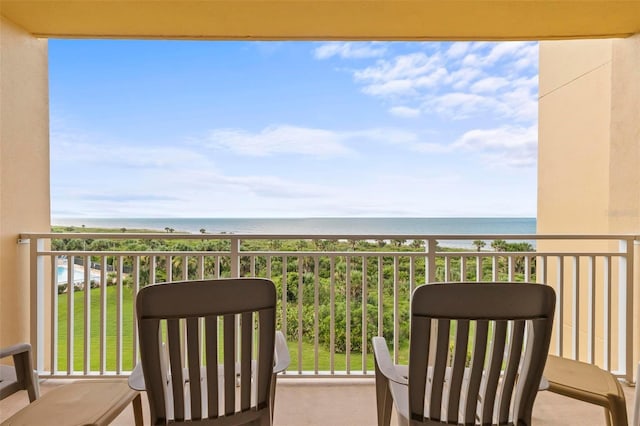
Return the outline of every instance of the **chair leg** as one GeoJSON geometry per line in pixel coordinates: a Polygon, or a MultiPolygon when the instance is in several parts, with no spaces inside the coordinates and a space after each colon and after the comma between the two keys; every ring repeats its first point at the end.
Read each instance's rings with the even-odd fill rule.
{"type": "Polygon", "coordinates": [[[133,400],[132,402],[134,414],[134,421],[136,426],[143,426],[143,415],[141,397],[139,393],[133,400]]]}
{"type": "Polygon", "coordinates": [[[377,410],[378,426],[389,426],[390,424],[392,407],[392,398],[389,386],[388,380],[379,370],[376,363],[375,377],[377,410]]]}
{"type": "Polygon", "coordinates": [[[273,422],[273,420],[275,409],[275,403],[276,381],[276,374],[273,374],[272,377],[270,388],[270,401],[269,399],[270,406],[270,410],[271,422],[273,422]]]}
{"type": "Polygon", "coordinates": [[[604,407],[604,412],[607,426],[612,426],[611,416],[612,418],[612,416],[608,408],[606,407],[604,407]]]}
{"type": "Polygon", "coordinates": [[[611,420],[612,426],[628,426],[628,421],[625,401],[618,398],[609,400],[609,409],[611,420]]]}

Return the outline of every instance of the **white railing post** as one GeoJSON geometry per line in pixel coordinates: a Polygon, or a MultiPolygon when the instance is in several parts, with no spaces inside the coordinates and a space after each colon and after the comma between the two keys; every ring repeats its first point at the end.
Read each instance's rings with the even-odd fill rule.
{"type": "Polygon", "coordinates": [[[633,296],[633,273],[634,245],[632,241],[624,239],[619,241],[619,250],[622,255],[619,258],[618,313],[618,342],[621,347],[618,353],[618,370],[623,369],[625,380],[630,383],[633,382],[633,373],[634,369],[633,362],[633,309],[634,305],[633,296]]]}
{"type": "Polygon", "coordinates": [[[44,354],[45,350],[44,341],[44,327],[45,321],[44,317],[45,313],[44,308],[44,257],[38,255],[39,251],[44,251],[44,240],[39,238],[30,238],[30,306],[30,339],[32,347],[35,367],[38,372],[44,372],[44,354]]]}

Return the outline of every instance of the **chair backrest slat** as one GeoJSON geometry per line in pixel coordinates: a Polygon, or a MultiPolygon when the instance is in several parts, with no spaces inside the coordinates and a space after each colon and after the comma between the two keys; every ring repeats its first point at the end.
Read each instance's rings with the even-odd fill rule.
{"type": "Polygon", "coordinates": [[[139,325],[141,362],[151,410],[152,424],[165,424],[171,422],[205,422],[209,424],[238,425],[252,423],[271,424],[270,400],[274,377],[275,317],[276,299],[275,286],[271,280],[257,278],[218,279],[157,284],[140,289],[136,302],[136,313],[139,325]]]}
{"type": "MultiPolygon", "coordinates": [[[[163,389],[166,384],[166,367],[163,361],[164,349],[162,345],[160,322],[158,319],[140,319],[139,317],[138,322],[139,333],[138,334],[140,347],[156,347],[157,350],[148,351],[141,355],[145,363],[150,366],[145,372],[144,377],[147,389],[163,389]]],[[[164,423],[167,419],[165,392],[155,392],[148,394],[149,403],[151,412],[155,413],[155,417],[159,423],[164,423]]]]}
{"type": "Polygon", "coordinates": [[[437,327],[436,351],[433,372],[432,389],[429,408],[429,418],[436,420],[441,420],[441,411],[443,392],[445,374],[448,360],[450,321],[446,319],[439,319],[437,327]]]}
{"type": "Polygon", "coordinates": [[[467,358],[467,353],[469,334],[469,320],[456,320],[456,339],[450,384],[447,419],[450,423],[454,423],[458,422],[459,412],[460,397],[467,358]]]}
{"type": "Polygon", "coordinates": [[[240,387],[241,391],[241,411],[245,411],[249,409],[251,401],[251,385],[252,353],[253,341],[252,343],[253,332],[253,317],[252,313],[243,313],[241,317],[241,371],[240,375],[241,379],[240,387]]]}
{"type": "Polygon", "coordinates": [[[258,327],[259,331],[258,342],[258,371],[256,376],[257,384],[257,405],[258,409],[268,408],[269,402],[269,396],[271,393],[271,387],[275,385],[275,379],[273,375],[271,366],[274,364],[274,355],[272,338],[261,331],[269,328],[275,321],[275,309],[271,309],[261,311],[258,320],[258,327]]]}
{"type": "Polygon", "coordinates": [[[184,404],[183,369],[181,355],[180,323],[178,319],[173,318],[167,320],[167,334],[170,366],[173,397],[173,404],[174,418],[179,421],[185,420],[184,404]]]}
{"type": "MultiPolygon", "coordinates": [[[[409,368],[409,376],[416,380],[412,382],[413,392],[409,393],[410,405],[416,408],[414,420],[422,421],[424,417],[424,409],[425,393],[428,370],[428,362],[419,362],[417,363],[410,363],[409,368]]],[[[410,345],[410,359],[427,360],[430,352],[429,343],[431,339],[431,326],[432,322],[430,318],[422,317],[412,317],[411,332],[411,336],[420,336],[420,339],[414,337],[414,340],[421,342],[422,344],[417,343],[410,345]]]]}
{"type": "Polygon", "coordinates": [[[521,374],[525,380],[521,380],[522,385],[519,389],[519,396],[517,397],[518,405],[517,415],[518,419],[525,418],[531,418],[533,406],[533,402],[537,393],[544,368],[544,362],[539,362],[540,359],[545,360],[548,354],[548,342],[546,347],[539,344],[542,335],[550,334],[548,327],[548,322],[543,319],[533,319],[528,321],[529,327],[526,331],[526,348],[521,366],[521,374]],[[520,401],[530,401],[530,404],[524,404],[520,401]],[[528,371],[528,375],[523,373],[528,371]]]}
{"type": "Polygon", "coordinates": [[[202,411],[201,407],[202,399],[200,373],[200,346],[199,342],[200,338],[199,322],[199,318],[187,318],[187,350],[189,385],[191,409],[191,419],[198,420],[202,418],[202,411]]]}
{"type": "Polygon", "coordinates": [[[465,424],[470,423],[474,424],[477,410],[477,404],[485,362],[486,348],[488,332],[488,320],[481,320],[476,322],[475,335],[471,363],[465,410],[465,424]]]}
{"type": "Polygon", "coordinates": [[[493,415],[498,384],[501,374],[503,359],[504,355],[507,326],[507,321],[503,320],[499,320],[494,323],[493,331],[493,335],[490,340],[491,344],[489,366],[488,375],[487,373],[483,397],[482,424],[491,424],[493,421],[493,415]]]}
{"type": "Polygon", "coordinates": [[[509,352],[505,371],[503,379],[502,391],[499,408],[499,424],[505,424],[509,419],[514,386],[521,358],[525,324],[525,320],[515,320],[511,328],[509,352]]]}
{"type": "Polygon", "coordinates": [[[218,316],[213,315],[205,317],[205,353],[207,366],[216,366],[216,368],[207,368],[207,392],[208,418],[213,419],[219,417],[218,368],[217,370],[218,360],[218,316]]]}
{"type": "Polygon", "coordinates": [[[224,341],[224,402],[225,400],[224,409],[225,416],[232,415],[235,411],[235,387],[236,367],[235,346],[236,342],[235,335],[235,315],[225,315],[223,319],[224,341]]]}
{"type": "Polygon", "coordinates": [[[415,289],[412,298],[412,307],[409,370],[409,416],[414,423],[445,422],[455,424],[487,425],[504,424],[529,425],[534,401],[542,375],[549,346],[555,307],[555,291],[544,284],[520,283],[440,283],[420,286],[415,289]],[[430,348],[430,330],[437,333],[434,348],[430,348]],[[437,327],[431,327],[432,320],[436,321],[437,327]],[[429,410],[425,414],[425,401],[429,410]]]}

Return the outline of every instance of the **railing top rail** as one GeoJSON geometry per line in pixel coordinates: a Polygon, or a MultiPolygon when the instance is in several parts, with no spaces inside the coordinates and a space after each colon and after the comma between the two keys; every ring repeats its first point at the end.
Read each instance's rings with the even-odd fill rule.
{"type": "Polygon", "coordinates": [[[241,239],[248,240],[271,239],[292,239],[343,240],[404,239],[468,240],[485,239],[495,240],[499,239],[506,240],[564,240],[568,239],[601,240],[640,240],[640,235],[628,234],[263,234],[241,233],[208,233],[204,234],[190,233],[94,233],[72,232],[56,233],[48,232],[44,233],[30,232],[20,233],[20,239],[56,238],[96,239],[193,239],[197,240],[210,239],[241,239]]]}
{"type": "MultiPolygon", "coordinates": [[[[420,257],[425,255],[425,251],[359,251],[319,249],[315,251],[311,250],[240,250],[239,253],[243,256],[328,256],[375,257],[420,257]]],[[[74,256],[78,257],[93,256],[168,256],[229,256],[231,251],[178,251],[174,250],[160,251],[156,250],[140,251],[125,250],[121,251],[115,250],[98,250],[94,251],[82,250],[45,250],[37,251],[38,255],[51,256],[74,256]]],[[[567,257],[576,256],[607,257],[625,256],[625,252],[607,251],[564,252],[558,251],[485,251],[479,252],[474,249],[469,249],[465,251],[443,251],[435,253],[440,257],[479,257],[483,258],[502,257],[540,256],[549,257],[560,256],[567,257]]]]}

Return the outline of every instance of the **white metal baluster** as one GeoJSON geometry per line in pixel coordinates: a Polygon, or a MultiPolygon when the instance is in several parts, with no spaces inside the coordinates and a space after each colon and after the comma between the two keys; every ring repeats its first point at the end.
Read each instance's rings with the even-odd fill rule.
{"type": "Polygon", "coordinates": [[[399,342],[400,328],[399,321],[400,317],[399,310],[399,260],[397,255],[394,255],[393,284],[393,317],[394,323],[393,328],[394,332],[393,341],[394,342],[393,355],[394,362],[397,364],[399,363],[399,342]]]}
{"type": "Polygon", "coordinates": [[[384,281],[383,260],[383,256],[377,256],[377,262],[378,269],[377,273],[378,277],[378,284],[377,288],[378,292],[378,298],[377,302],[378,312],[378,323],[377,336],[382,337],[384,333],[383,322],[383,309],[384,311],[383,300],[384,295],[383,291],[384,281]]]}
{"type": "Polygon", "coordinates": [[[282,319],[282,331],[285,337],[288,341],[287,320],[287,278],[288,260],[286,255],[283,255],[282,260],[282,274],[281,283],[282,293],[281,297],[282,319]]]}
{"type": "Polygon", "coordinates": [[[603,309],[604,323],[604,360],[603,365],[605,369],[610,371],[612,367],[611,360],[611,350],[612,350],[610,341],[612,333],[612,314],[611,310],[612,292],[611,283],[612,279],[611,264],[611,256],[605,256],[603,259],[603,301],[604,305],[603,309]]]}
{"type": "Polygon", "coordinates": [[[524,261],[524,281],[526,282],[530,282],[531,280],[531,256],[527,255],[525,255],[523,259],[524,261]]]}
{"type": "Polygon", "coordinates": [[[106,255],[101,256],[100,301],[100,313],[99,311],[100,319],[100,374],[104,375],[106,371],[106,335],[107,313],[107,263],[108,259],[106,255]]]}
{"type": "MultiPolygon", "coordinates": [[[[199,255],[198,257],[197,255],[196,275],[196,279],[199,280],[203,280],[205,276],[204,271],[205,258],[204,255],[199,255]]],[[[203,328],[202,324],[201,323],[200,327],[201,331],[203,328]]]]}
{"type": "Polygon", "coordinates": [[[412,294],[416,286],[415,277],[415,257],[410,255],[409,259],[410,263],[409,264],[409,275],[410,295],[412,294]]]}
{"type": "Polygon", "coordinates": [[[67,375],[72,375],[74,368],[74,317],[74,293],[75,287],[74,283],[75,273],[75,269],[74,256],[68,256],[67,259],[67,343],[67,375]]]}
{"type": "Polygon", "coordinates": [[[330,371],[332,375],[335,373],[335,264],[336,260],[333,254],[330,258],[330,371]]]}
{"type": "Polygon", "coordinates": [[[318,374],[319,368],[319,272],[320,264],[319,257],[317,254],[313,257],[314,261],[314,370],[315,374],[318,374]]]}
{"type": "Polygon", "coordinates": [[[572,345],[573,359],[580,360],[580,342],[579,338],[580,326],[579,319],[580,321],[580,297],[579,284],[580,280],[579,263],[579,256],[571,256],[572,272],[572,329],[573,327],[572,345]]]}
{"type": "Polygon", "coordinates": [[[123,300],[123,257],[121,256],[116,257],[117,263],[117,286],[116,291],[117,295],[116,308],[116,374],[122,374],[122,324],[123,314],[122,310],[123,300]]]}
{"type": "Polygon", "coordinates": [[[596,261],[594,256],[587,256],[588,264],[588,275],[587,279],[588,283],[588,324],[587,347],[588,351],[587,356],[587,362],[591,363],[595,363],[595,341],[596,313],[595,295],[596,291],[596,261]]]}
{"type": "Polygon", "coordinates": [[[91,286],[90,282],[91,262],[90,256],[84,256],[83,260],[84,266],[84,307],[83,311],[84,317],[84,337],[83,360],[83,371],[85,375],[89,375],[90,369],[91,335],[90,321],[91,323],[91,286]]]}
{"type": "Polygon", "coordinates": [[[556,257],[557,263],[557,272],[556,305],[556,309],[555,316],[559,325],[557,336],[557,347],[560,356],[563,356],[564,352],[563,348],[564,344],[563,340],[564,314],[563,303],[564,305],[564,259],[561,255],[556,257]]]}
{"type": "Polygon", "coordinates": [[[367,374],[367,345],[368,341],[367,336],[367,315],[368,285],[367,286],[368,278],[367,257],[363,255],[362,260],[362,301],[361,299],[362,307],[362,315],[361,319],[362,323],[361,352],[362,357],[362,370],[363,374],[367,374]]]}
{"type": "Polygon", "coordinates": [[[427,249],[426,270],[425,274],[427,278],[427,283],[432,283],[436,281],[436,260],[437,244],[437,240],[430,238],[427,241],[427,249]]]}
{"type": "Polygon", "coordinates": [[[515,273],[515,255],[510,255],[507,257],[508,269],[508,276],[507,280],[511,282],[514,281],[515,273]]]}
{"type": "Polygon", "coordinates": [[[138,359],[139,343],[138,335],[137,330],[137,321],[135,311],[135,303],[136,297],[140,289],[140,280],[141,256],[137,255],[133,257],[133,283],[132,297],[133,299],[131,316],[132,314],[132,344],[133,348],[132,359],[132,366],[135,366],[138,359]]]}
{"type": "Polygon", "coordinates": [[[467,266],[467,257],[462,255],[460,257],[460,265],[459,263],[460,271],[459,270],[460,277],[460,281],[464,282],[468,281],[466,272],[467,266]]]}
{"type": "MultiPolygon", "coordinates": [[[[51,374],[54,375],[58,373],[58,359],[59,339],[58,326],[59,328],[58,315],[58,302],[59,298],[58,293],[57,256],[52,256],[51,281],[53,284],[53,288],[51,302],[51,336],[52,346],[50,359],[51,367],[51,374]]],[[[42,352],[44,352],[44,347],[41,347],[42,352]]]]}
{"type": "Polygon", "coordinates": [[[272,256],[270,255],[269,254],[266,258],[266,277],[267,279],[271,279],[272,277],[272,256]]]}
{"type": "Polygon", "coordinates": [[[350,298],[351,290],[351,257],[346,255],[345,259],[346,267],[345,290],[346,317],[345,322],[346,329],[345,332],[345,339],[346,351],[345,356],[346,370],[347,374],[350,374],[351,368],[350,356],[351,348],[351,302],[350,298]]]}
{"type": "Polygon", "coordinates": [[[303,300],[304,296],[303,291],[303,270],[304,256],[300,255],[298,258],[298,289],[297,300],[298,322],[298,340],[297,344],[298,348],[298,373],[301,374],[302,372],[302,355],[303,349],[302,345],[303,337],[303,300]]]}
{"type": "Polygon", "coordinates": [[[172,260],[173,256],[171,255],[166,255],[165,260],[166,280],[166,282],[172,282],[173,280],[173,269],[172,260]]]}
{"type": "Polygon", "coordinates": [[[445,256],[444,261],[445,259],[444,270],[444,282],[451,281],[451,260],[449,256],[445,256]]]}
{"type": "Polygon", "coordinates": [[[156,275],[157,265],[156,256],[155,255],[151,256],[150,255],[149,273],[149,277],[150,283],[148,284],[155,284],[156,282],[156,275]]]}

